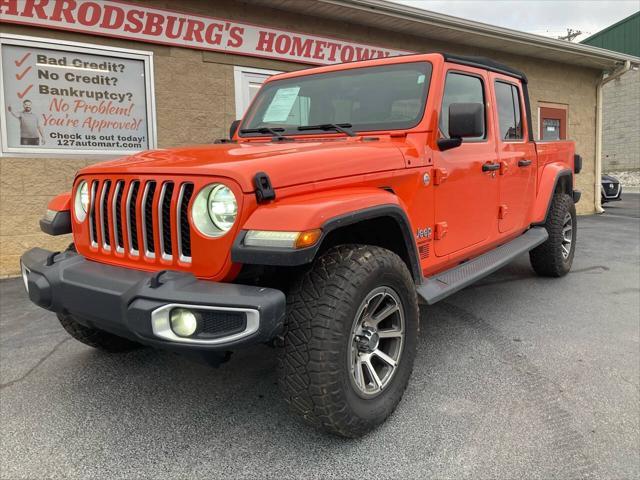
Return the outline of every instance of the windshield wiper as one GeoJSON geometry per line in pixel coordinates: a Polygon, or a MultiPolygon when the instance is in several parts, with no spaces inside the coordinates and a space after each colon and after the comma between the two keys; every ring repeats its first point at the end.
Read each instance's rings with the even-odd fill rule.
{"type": "Polygon", "coordinates": [[[278,140],[293,140],[282,135],[281,132],[284,132],[286,130],[283,128],[278,128],[261,127],[257,128],[241,129],[239,133],[252,133],[269,134],[273,137],[278,140]]]}
{"type": "Polygon", "coordinates": [[[357,135],[351,130],[352,126],[350,123],[344,123],[338,124],[328,123],[326,124],[322,124],[305,126],[301,126],[296,129],[300,131],[313,130],[324,130],[322,131],[334,130],[338,132],[343,133],[352,137],[357,135]]]}

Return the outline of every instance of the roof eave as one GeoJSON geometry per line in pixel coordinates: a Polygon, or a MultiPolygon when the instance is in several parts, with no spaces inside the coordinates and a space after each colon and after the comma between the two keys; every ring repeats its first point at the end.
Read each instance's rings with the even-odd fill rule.
{"type": "Polygon", "coordinates": [[[491,25],[425,10],[384,0],[318,0],[322,3],[373,12],[427,25],[431,24],[477,35],[505,40],[529,45],[545,49],[560,51],[583,57],[589,57],[600,62],[605,62],[613,67],[623,62],[628,61],[635,65],[640,65],[640,57],[625,54],[587,45],[565,41],[491,25]]]}

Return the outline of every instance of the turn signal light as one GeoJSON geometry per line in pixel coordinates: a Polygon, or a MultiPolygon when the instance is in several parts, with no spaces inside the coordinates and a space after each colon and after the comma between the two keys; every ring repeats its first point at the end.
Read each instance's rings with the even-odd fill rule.
{"type": "Polygon", "coordinates": [[[313,229],[315,230],[304,231],[299,234],[295,244],[296,249],[306,248],[312,246],[316,244],[320,238],[321,234],[321,229],[313,229]]]}
{"type": "Polygon", "coordinates": [[[280,248],[291,249],[300,249],[310,247],[316,244],[320,238],[322,233],[321,229],[314,229],[300,232],[292,231],[277,231],[255,230],[249,230],[246,235],[244,241],[244,245],[252,247],[280,248]]]}

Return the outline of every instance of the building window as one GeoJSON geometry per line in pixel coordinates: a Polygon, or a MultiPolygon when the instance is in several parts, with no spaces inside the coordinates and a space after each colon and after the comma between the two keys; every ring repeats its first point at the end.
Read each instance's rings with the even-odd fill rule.
{"type": "Polygon", "coordinates": [[[495,90],[498,112],[500,138],[503,140],[519,140],[523,138],[521,116],[521,107],[519,91],[516,86],[508,83],[498,81],[495,84],[495,90]]]}
{"type": "Polygon", "coordinates": [[[235,98],[236,116],[237,119],[242,118],[254,97],[266,79],[273,75],[282,72],[278,71],[236,66],[234,70],[235,98]]]}
{"type": "Polygon", "coordinates": [[[545,104],[538,107],[539,121],[539,138],[544,141],[565,140],[567,137],[567,123],[568,111],[566,105],[550,104],[545,104]]]}
{"type": "MultiPolygon", "coordinates": [[[[484,89],[482,80],[478,77],[471,75],[453,72],[447,74],[440,116],[440,129],[443,136],[449,139],[449,108],[452,103],[479,103],[485,106],[484,95],[484,89]]],[[[484,139],[486,135],[486,130],[481,137],[465,138],[464,141],[471,141],[484,139]]]]}

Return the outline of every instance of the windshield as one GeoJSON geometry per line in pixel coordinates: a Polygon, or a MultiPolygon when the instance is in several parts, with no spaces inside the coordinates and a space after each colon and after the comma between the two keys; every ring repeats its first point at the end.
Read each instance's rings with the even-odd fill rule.
{"type": "MultiPolygon", "coordinates": [[[[412,128],[419,123],[424,113],[432,68],[429,62],[414,62],[352,69],[273,81],[264,85],[248,112],[242,125],[243,130],[267,128],[276,129],[284,134],[319,133],[329,124],[347,126],[353,131],[395,130],[412,128]],[[298,127],[316,126],[320,127],[316,130],[305,128],[299,131],[298,127]]],[[[262,136],[260,132],[241,132],[241,136],[262,136]]]]}

